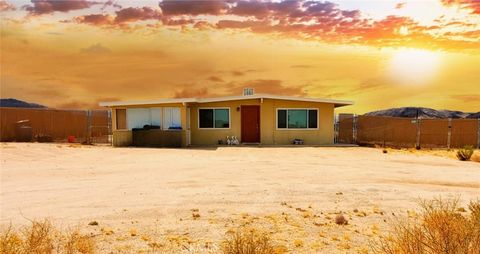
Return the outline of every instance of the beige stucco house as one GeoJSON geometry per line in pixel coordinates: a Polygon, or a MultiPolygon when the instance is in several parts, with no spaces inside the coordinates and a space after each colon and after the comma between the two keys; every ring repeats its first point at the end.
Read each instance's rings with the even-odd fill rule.
{"type": "Polygon", "coordinates": [[[109,107],[112,111],[113,146],[156,146],[177,147],[215,145],[227,144],[227,137],[236,137],[240,143],[246,143],[266,145],[291,145],[294,139],[301,140],[306,145],[329,145],[334,143],[334,108],[354,104],[350,101],[315,98],[306,98],[261,94],[210,98],[193,98],[165,99],[146,101],[100,102],[100,106],[109,107]]]}

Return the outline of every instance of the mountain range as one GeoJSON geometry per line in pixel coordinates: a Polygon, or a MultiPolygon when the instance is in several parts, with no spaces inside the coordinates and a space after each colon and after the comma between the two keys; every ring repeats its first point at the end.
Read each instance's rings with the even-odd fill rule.
{"type": "Polygon", "coordinates": [[[399,108],[394,108],[370,112],[363,114],[369,116],[384,116],[397,117],[416,118],[418,113],[418,118],[455,118],[453,119],[466,118],[473,119],[480,118],[480,112],[469,113],[467,112],[447,110],[437,110],[429,108],[421,107],[403,107],[399,108]]]}
{"type": "Polygon", "coordinates": [[[8,107],[27,108],[47,108],[46,106],[34,103],[24,102],[26,101],[19,100],[12,98],[9,98],[5,99],[0,99],[0,107],[8,107]]]}

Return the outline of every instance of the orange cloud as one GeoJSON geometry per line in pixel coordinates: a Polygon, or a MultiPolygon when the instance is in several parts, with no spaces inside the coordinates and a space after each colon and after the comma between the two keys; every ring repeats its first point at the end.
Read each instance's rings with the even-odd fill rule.
{"type": "Polygon", "coordinates": [[[207,79],[214,82],[222,82],[224,81],[221,77],[215,76],[211,76],[207,79]]]}
{"type": "Polygon", "coordinates": [[[479,102],[480,100],[480,94],[462,94],[458,95],[452,95],[451,98],[457,100],[464,102],[479,102]]]}
{"type": "Polygon", "coordinates": [[[30,14],[36,15],[40,15],[47,14],[55,12],[68,12],[72,10],[86,9],[90,7],[95,4],[98,4],[98,2],[83,0],[68,1],[48,0],[31,0],[33,5],[28,5],[24,7],[30,14]]]}
{"type": "Polygon", "coordinates": [[[132,22],[142,20],[156,19],[160,19],[162,16],[161,12],[158,10],[153,9],[149,7],[136,8],[134,7],[128,7],[130,8],[125,8],[120,10],[116,12],[115,22],[117,23],[132,22]]]}
{"type": "Polygon", "coordinates": [[[456,5],[462,7],[460,8],[469,9],[472,11],[472,14],[480,14],[480,1],[478,0],[441,0],[441,2],[445,5],[449,6],[456,5]]]}
{"type": "Polygon", "coordinates": [[[86,15],[78,17],[75,18],[75,21],[79,23],[83,23],[88,24],[100,26],[112,24],[114,18],[107,14],[89,14],[91,15],[86,15]]]}
{"type": "Polygon", "coordinates": [[[174,96],[174,98],[199,98],[214,97],[214,95],[213,94],[209,92],[208,88],[204,87],[202,88],[197,88],[199,89],[191,88],[184,88],[180,90],[175,91],[174,96]]]}
{"type": "Polygon", "coordinates": [[[4,0],[0,0],[0,11],[11,11],[16,10],[16,7],[13,5],[4,0]]]}
{"type": "Polygon", "coordinates": [[[395,9],[402,9],[405,5],[407,3],[403,2],[399,2],[401,3],[397,3],[395,6],[395,9]]]}
{"type": "Polygon", "coordinates": [[[246,81],[238,82],[230,82],[227,87],[228,87],[226,94],[231,95],[240,95],[245,87],[254,88],[256,93],[261,93],[282,95],[297,96],[305,96],[306,94],[301,86],[289,86],[283,85],[281,80],[265,79],[259,79],[255,80],[246,81]]]}
{"type": "Polygon", "coordinates": [[[205,0],[187,1],[169,0],[165,0],[159,3],[164,15],[204,15],[208,14],[213,15],[217,15],[223,13],[228,7],[225,1],[219,0],[205,0]]]}
{"type": "Polygon", "coordinates": [[[86,48],[82,48],[81,51],[83,53],[98,54],[102,54],[109,53],[112,51],[108,48],[103,46],[99,43],[92,45],[91,46],[86,48]]]}
{"type": "MultiPolygon", "coordinates": [[[[343,10],[335,3],[297,0],[285,0],[276,2],[268,1],[255,1],[233,0],[225,1],[217,0],[183,1],[168,0],[160,2],[158,10],[150,7],[130,7],[116,11],[113,17],[103,14],[92,14],[75,18],[76,22],[109,27],[128,27],[128,23],[143,20],[159,20],[159,24],[145,26],[155,29],[161,26],[178,26],[183,28],[188,25],[197,30],[217,29],[243,30],[255,33],[270,34],[278,36],[306,40],[312,40],[342,44],[360,44],[374,46],[401,46],[427,48],[456,49],[479,49],[480,41],[470,39],[477,33],[471,31],[473,25],[459,21],[455,22],[437,19],[438,25],[425,26],[420,24],[412,18],[403,16],[388,16],[380,20],[364,17],[359,10],[343,10]],[[452,32],[441,28],[454,25],[460,27],[470,27],[461,34],[457,31],[454,37],[452,32]],[[218,19],[206,19],[197,15],[216,15],[218,19]]],[[[459,3],[475,9],[473,1],[443,1],[447,4],[459,3]]]]}

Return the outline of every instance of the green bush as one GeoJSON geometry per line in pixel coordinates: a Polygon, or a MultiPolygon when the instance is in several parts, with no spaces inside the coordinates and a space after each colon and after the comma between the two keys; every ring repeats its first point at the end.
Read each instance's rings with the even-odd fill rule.
{"type": "Polygon", "coordinates": [[[466,161],[470,160],[470,159],[473,154],[474,150],[472,146],[466,146],[461,149],[458,150],[456,156],[457,154],[457,158],[462,161],[466,161]]]}

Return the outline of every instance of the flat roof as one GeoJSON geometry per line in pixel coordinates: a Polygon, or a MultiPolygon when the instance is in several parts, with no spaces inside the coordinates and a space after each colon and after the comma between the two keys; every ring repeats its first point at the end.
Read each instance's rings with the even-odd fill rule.
{"type": "Polygon", "coordinates": [[[264,94],[253,94],[255,95],[235,96],[231,96],[208,98],[186,98],[164,99],[155,100],[137,101],[124,101],[102,102],[99,103],[100,106],[108,107],[121,106],[148,105],[157,104],[182,103],[184,104],[189,103],[207,103],[212,102],[231,101],[238,100],[261,99],[274,99],[283,100],[300,101],[311,102],[330,103],[337,107],[352,105],[355,103],[352,101],[342,100],[338,100],[323,98],[313,98],[301,97],[287,96],[264,94]]]}

